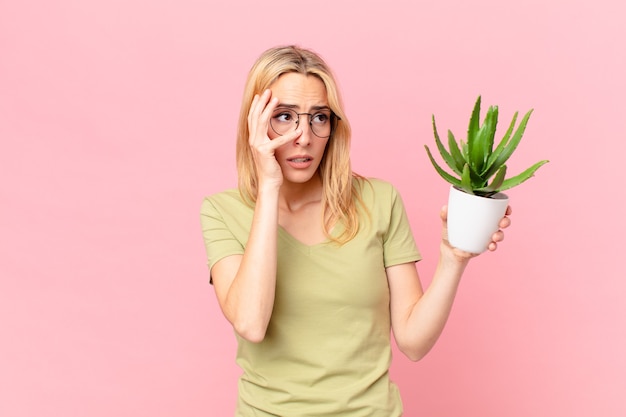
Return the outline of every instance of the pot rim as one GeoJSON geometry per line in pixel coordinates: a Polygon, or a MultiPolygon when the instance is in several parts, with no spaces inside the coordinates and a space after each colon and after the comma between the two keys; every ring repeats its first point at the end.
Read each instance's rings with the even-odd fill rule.
{"type": "Polygon", "coordinates": [[[500,200],[509,199],[508,195],[503,192],[497,192],[497,193],[492,195],[492,196],[487,197],[468,193],[462,189],[454,185],[451,185],[451,188],[455,189],[457,191],[472,197],[482,198],[492,200],[500,200]]]}

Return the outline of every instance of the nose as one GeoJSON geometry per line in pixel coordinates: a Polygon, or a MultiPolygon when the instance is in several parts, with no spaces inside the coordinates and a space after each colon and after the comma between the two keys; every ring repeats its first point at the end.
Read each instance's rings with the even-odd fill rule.
{"type": "Polygon", "coordinates": [[[305,117],[300,116],[299,118],[298,127],[302,130],[302,134],[296,139],[295,143],[301,146],[307,146],[310,144],[313,134],[311,126],[308,122],[306,114],[305,117]]]}

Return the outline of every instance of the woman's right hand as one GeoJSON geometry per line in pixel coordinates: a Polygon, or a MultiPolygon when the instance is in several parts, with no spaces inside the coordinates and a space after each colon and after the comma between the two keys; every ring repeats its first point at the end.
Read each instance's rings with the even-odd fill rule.
{"type": "Polygon", "coordinates": [[[289,142],[294,140],[301,134],[301,130],[297,129],[287,134],[270,139],[268,132],[270,128],[270,118],[279,101],[277,97],[272,97],[271,89],[267,89],[260,95],[255,95],[250,108],[248,116],[249,144],[251,148],[257,172],[259,187],[266,185],[275,185],[279,187],[282,183],[283,179],[282,171],[278,162],[275,156],[275,150],[281,146],[289,142]]]}

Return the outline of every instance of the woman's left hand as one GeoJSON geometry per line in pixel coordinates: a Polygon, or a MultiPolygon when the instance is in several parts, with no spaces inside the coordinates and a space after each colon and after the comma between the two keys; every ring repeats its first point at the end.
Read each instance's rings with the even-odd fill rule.
{"type": "MultiPolygon", "coordinates": [[[[478,255],[478,254],[466,252],[458,249],[451,246],[448,240],[447,223],[447,206],[444,206],[441,210],[440,215],[442,222],[442,243],[453,251],[456,256],[463,259],[469,259],[478,255]]],[[[512,214],[512,209],[509,205],[506,210],[505,215],[499,222],[499,230],[492,235],[492,240],[488,245],[487,249],[492,252],[496,250],[499,242],[504,241],[504,234],[503,230],[511,225],[511,221],[508,216],[512,214]]]]}

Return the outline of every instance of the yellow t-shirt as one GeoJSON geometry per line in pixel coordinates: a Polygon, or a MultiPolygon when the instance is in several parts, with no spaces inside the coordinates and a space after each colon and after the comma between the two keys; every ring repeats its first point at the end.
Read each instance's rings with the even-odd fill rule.
{"type": "MultiPolygon", "coordinates": [[[[238,416],[298,416],[387,417],[402,416],[402,405],[398,389],[389,379],[388,369],[391,363],[389,290],[385,267],[420,260],[400,195],[390,183],[375,179],[356,180],[361,184],[362,199],[370,215],[362,214],[360,230],[354,239],[343,245],[327,242],[311,246],[303,244],[279,227],[276,294],[273,312],[265,338],[261,343],[251,343],[238,336],[237,362],[243,371],[239,384],[238,416]]],[[[209,267],[225,256],[244,253],[254,209],[243,203],[237,190],[229,190],[206,198],[202,204],[201,217],[209,267]]]]}

